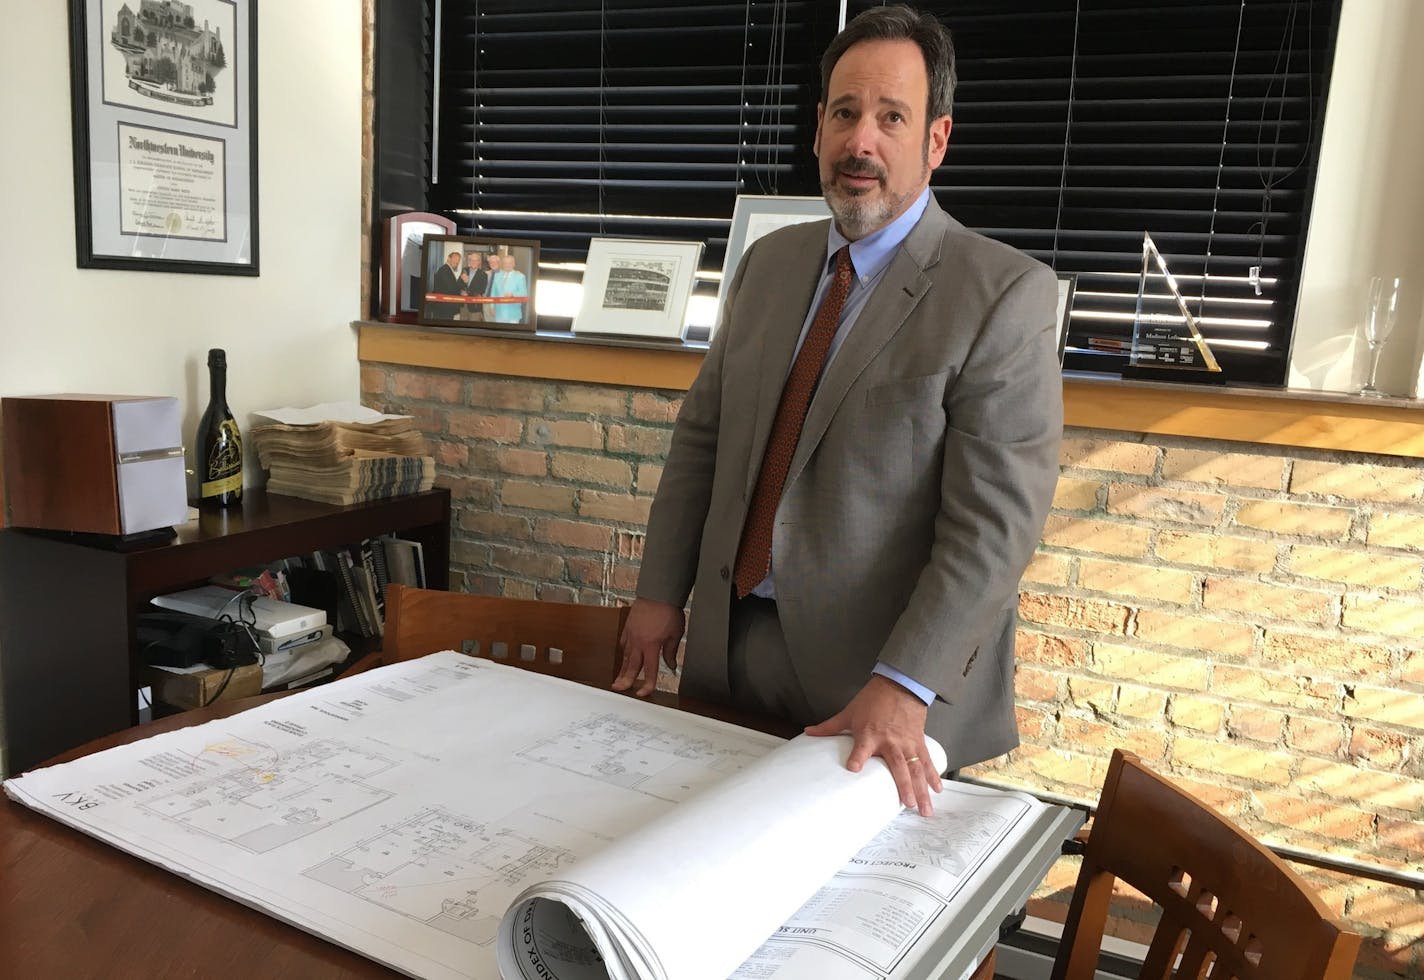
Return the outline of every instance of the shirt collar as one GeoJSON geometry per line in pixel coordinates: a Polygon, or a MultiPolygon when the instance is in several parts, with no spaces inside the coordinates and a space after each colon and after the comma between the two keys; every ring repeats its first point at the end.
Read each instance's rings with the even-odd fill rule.
{"type": "Polygon", "coordinates": [[[888,265],[895,251],[903,242],[925,211],[929,198],[929,189],[925,188],[908,209],[888,225],[855,242],[849,242],[837,229],[833,220],[828,233],[827,262],[846,244],[850,244],[850,255],[857,278],[863,283],[867,283],[879,275],[888,265]]]}

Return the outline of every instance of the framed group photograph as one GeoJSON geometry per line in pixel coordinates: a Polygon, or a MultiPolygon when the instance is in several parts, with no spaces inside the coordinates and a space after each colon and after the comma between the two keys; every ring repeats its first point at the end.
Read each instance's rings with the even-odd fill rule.
{"type": "Polygon", "coordinates": [[[717,300],[717,310],[713,331],[720,322],[726,295],[743,255],[749,246],[762,236],[782,227],[831,217],[831,213],[823,198],[810,196],[738,195],[734,208],[717,300]]]}
{"type": "Polygon", "coordinates": [[[533,331],[535,327],[535,295],[540,243],[530,240],[496,239],[427,233],[423,237],[422,270],[418,321],[424,325],[451,327],[480,327],[533,331]]]}
{"type": "Polygon", "coordinates": [[[256,0],[70,0],[73,143],[76,203],[77,263],[80,267],[240,275],[258,275],[256,0]]]}
{"type": "Polygon", "coordinates": [[[571,327],[574,333],[622,335],[656,339],[681,340],[686,325],[687,312],[704,243],[700,242],[594,238],[591,242],[583,283],[582,303],[571,327]]]}

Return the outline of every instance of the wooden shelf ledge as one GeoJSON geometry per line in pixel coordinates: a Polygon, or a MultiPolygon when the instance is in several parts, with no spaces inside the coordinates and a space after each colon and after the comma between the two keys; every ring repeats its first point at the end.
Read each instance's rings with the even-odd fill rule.
{"type": "MultiPolygon", "coordinates": [[[[1064,378],[1065,424],[1075,427],[1424,458],[1424,401],[1396,398],[1370,400],[1336,393],[1177,385],[1088,376],[1064,378]]],[[[706,346],[553,335],[494,335],[493,331],[419,327],[362,321],[358,323],[358,358],[365,363],[382,363],[474,373],[685,391],[697,374],[706,346]]]]}

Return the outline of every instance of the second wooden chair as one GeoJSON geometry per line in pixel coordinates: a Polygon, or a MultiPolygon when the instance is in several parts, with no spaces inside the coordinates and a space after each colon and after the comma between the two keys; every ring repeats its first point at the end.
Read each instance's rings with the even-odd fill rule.
{"type": "Polygon", "coordinates": [[[618,664],[618,644],[628,608],[494,597],[414,588],[392,584],[387,590],[383,662],[391,663],[449,649],[588,684],[607,686],[615,676],[618,664]]]}
{"type": "Polygon", "coordinates": [[[1227,819],[1142,765],[1135,756],[1115,749],[1089,834],[1052,980],[1092,980],[1115,880],[1121,879],[1148,897],[1162,911],[1140,977],[1228,980],[1348,980],[1361,939],[1338,925],[1313,890],[1275,855],[1227,819]]]}

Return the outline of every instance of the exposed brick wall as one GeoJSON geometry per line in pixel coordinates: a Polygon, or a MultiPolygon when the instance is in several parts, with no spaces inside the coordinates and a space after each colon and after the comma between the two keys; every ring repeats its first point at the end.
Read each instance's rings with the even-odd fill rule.
{"type": "MultiPolygon", "coordinates": [[[[1072,430],[1064,442],[1060,484],[1042,542],[1021,589],[1017,684],[1022,748],[980,770],[984,777],[1094,800],[1112,747],[1125,747],[1267,841],[1419,870],[1424,849],[1424,461],[1072,430]]],[[[681,398],[666,392],[368,365],[362,369],[362,399],[372,407],[415,414],[430,439],[443,483],[454,490],[453,583],[472,592],[588,602],[626,601],[635,583],[643,529],[681,398]]],[[[1361,976],[1424,975],[1424,896],[1362,879],[1304,870],[1332,908],[1371,937],[1358,969],[1361,976]]],[[[1034,904],[1034,913],[1060,919],[1077,867],[1061,861],[1034,904]]],[[[1140,939],[1145,917],[1128,902],[1118,931],[1140,939]]]]}
{"type": "Polygon", "coordinates": [[[641,540],[680,400],[676,395],[629,389],[366,365],[362,370],[362,397],[365,404],[415,415],[426,433],[444,484],[453,490],[452,586],[479,593],[599,603],[630,599],[635,584],[641,540]]]}

